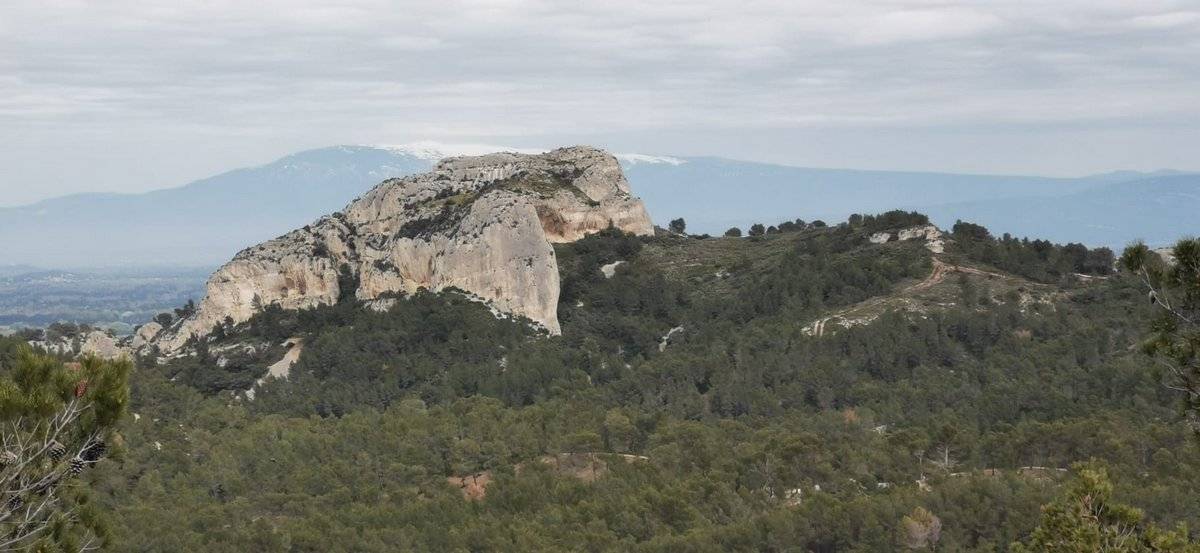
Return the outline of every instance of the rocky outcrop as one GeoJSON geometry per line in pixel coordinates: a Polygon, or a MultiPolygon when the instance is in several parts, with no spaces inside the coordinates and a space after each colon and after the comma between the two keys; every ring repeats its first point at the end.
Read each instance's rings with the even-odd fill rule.
{"type": "Polygon", "coordinates": [[[651,235],[654,229],[642,202],[633,196],[615,157],[590,147],[570,147],[536,155],[505,153],[443,159],[432,172],[383,182],[338,212],[273,240],[246,249],[212,275],[197,312],[152,340],[167,352],[177,350],[191,337],[206,335],[218,324],[241,323],[268,304],[293,310],[333,303],[347,294],[369,301],[390,293],[457,288],[475,295],[501,311],[529,318],[553,333],[558,333],[557,306],[559,291],[558,269],[551,243],[572,241],[611,226],[639,235],[651,235]]]}
{"type": "Polygon", "coordinates": [[[151,321],[137,327],[129,343],[130,347],[136,350],[150,343],[164,328],[157,322],[151,321]]]}
{"type": "Polygon", "coordinates": [[[869,237],[869,241],[873,244],[880,244],[885,243],[891,240],[892,234],[888,232],[878,232],[873,234],[869,237]]]}
{"type": "Polygon", "coordinates": [[[934,253],[943,253],[945,244],[944,236],[940,229],[933,225],[924,225],[901,229],[895,234],[888,232],[878,232],[868,237],[869,242],[876,244],[880,244],[888,242],[894,239],[900,241],[906,241],[916,239],[921,239],[925,240],[927,249],[934,253]]]}
{"type": "Polygon", "coordinates": [[[118,340],[111,333],[97,329],[85,329],[76,334],[52,337],[30,341],[30,345],[52,354],[70,357],[95,356],[104,359],[115,359],[130,355],[129,351],[121,346],[118,340]]]}
{"type": "Polygon", "coordinates": [[[109,333],[97,330],[88,333],[83,341],[80,350],[80,355],[93,355],[105,359],[115,359],[123,356],[127,354],[118,344],[117,340],[109,333]]]}
{"type": "Polygon", "coordinates": [[[600,271],[606,279],[610,279],[615,276],[617,268],[626,262],[623,260],[618,260],[611,263],[605,264],[600,267],[600,271]]]}

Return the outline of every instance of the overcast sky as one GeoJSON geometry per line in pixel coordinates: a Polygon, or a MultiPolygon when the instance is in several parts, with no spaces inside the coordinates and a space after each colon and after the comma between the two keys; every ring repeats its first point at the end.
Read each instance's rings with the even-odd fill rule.
{"type": "Polygon", "coordinates": [[[686,155],[707,154],[808,166],[1062,175],[1165,168],[1200,170],[1200,1],[1113,0],[867,1],[562,1],[483,0],[434,2],[217,0],[199,2],[3,0],[0,17],[0,206],[78,191],[138,191],[177,185],[234,167],[262,163],[298,149],[345,143],[397,143],[428,139],[527,146],[590,143],[625,152],[686,155]]]}

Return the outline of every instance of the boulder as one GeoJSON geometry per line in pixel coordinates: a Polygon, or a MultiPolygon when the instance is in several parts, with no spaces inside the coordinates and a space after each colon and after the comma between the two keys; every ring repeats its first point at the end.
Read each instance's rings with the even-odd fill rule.
{"type": "Polygon", "coordinates": [[[132,348],[137,349],[151,342],[164,329],[161,325],[153,320],[138,327],[129,343],[132,348]]]}
{"type": "Polygon", "coordinates": [[[128,353],[118,345],[117,341],[114,337],[103,331],[97,330],[92,330],[83,336],[80,347],[79,355],[92,355],[106,359],[115,359],[123,356],[128,353]]]}

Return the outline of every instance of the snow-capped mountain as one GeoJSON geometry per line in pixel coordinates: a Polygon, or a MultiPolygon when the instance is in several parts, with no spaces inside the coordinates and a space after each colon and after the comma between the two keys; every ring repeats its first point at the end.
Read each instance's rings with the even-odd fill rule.
{"type": "Polygon", "coordinates": [[[427,161],[431,164],[448,157],[463,156],[475,156],[498,152],[511,152],[527,154],[540,154],[549,150],[544,148],[519,148],[507,146],[466,143],[445,143],[427,140],[394,145],[369,145],[364,147],[379,149],[427,161]]]}
{"type": "MultiPolygon", "coordinates": [[[[443,158],[458,156],[474,156],[497,152],[513,152],[525,154],[538,154],[547,152],[551,148],[523,148],[507,146],[469,143],[447,143],[426,140],[394,145],[382,144],[365,146],[385,150],[399,154],[429,161],[433,163],[443,158]]],[[[636,153],[614,153],[613,155],[626,167],[639,164],[665,164],[677,166],[687,162],[687,160],[679,157],[652,155],[636,153]]]]}
{"type": "Polygon", "coordinates": [[[618,153],[613,155],[626,167],[643,164],[662,164],[674,166],[678,166],[688,162],[686,159],[669,156],[660,156],[632,153],[618,153]]]}

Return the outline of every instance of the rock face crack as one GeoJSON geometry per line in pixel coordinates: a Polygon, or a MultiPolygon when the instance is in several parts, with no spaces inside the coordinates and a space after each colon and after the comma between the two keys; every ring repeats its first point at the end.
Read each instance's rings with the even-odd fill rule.
{"type": "Polygon", "coordinates": [[[526,317],[556,335],[559,274],[551,243],[571,242],[611,226],[639,235],[651,235],[654,229],[642,201],[634,197],[616,159],[600,149],[578,146],[536,155],[505,153],[443,159],[431,172],[382,182],[341,210],[302,228],[244,250],[211,275],[197,313],[151,340],[166,352],[178,350],[193,336],[204,336],[227,318],[239,324],[269,304],[293,310],[334,303],[345,294],[371,301],[387,293],[456,288],[473,294],[503,312],[526,317]]]}

